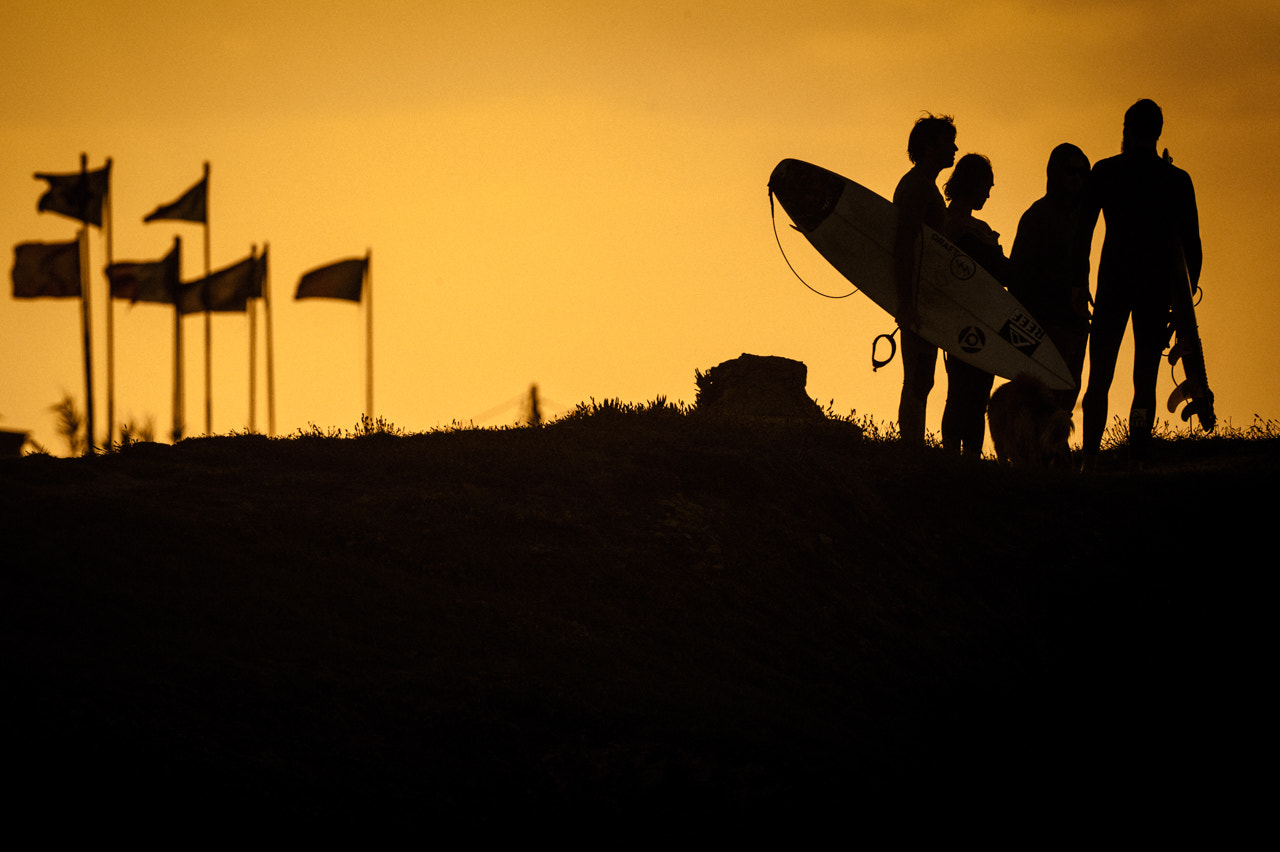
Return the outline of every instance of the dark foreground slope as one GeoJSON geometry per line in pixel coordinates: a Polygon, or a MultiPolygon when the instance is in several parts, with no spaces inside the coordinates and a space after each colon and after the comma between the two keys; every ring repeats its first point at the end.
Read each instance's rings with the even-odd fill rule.
{"type": "Polygon", "coordinates": [[[4,539],[3,650],[9,777],[21,778],[20,815],[92,814],[118,824],[426,824],[471,816],[736,817],[738,826],[941,802],[974,804],[973,814],[1032,808],[1076,814],[1134,813],[1148,799],[1168,814],[1223,796],[1249,798],[1241,773],[1258,752],[1254,718],[1266,673],[1248,612],[1260,566],[1270,562],[1273,501],[1265,498],[1280,467],[1276,440],[1178,442],[1148,474],[1030,474],[858,438],[850,425],[717,424],[662,411],[632,415],[606,412],[540,429],[273,440],[242,435],[135,447],[103,458],[68,460],[34,456],[0,463],[4,539]]]}

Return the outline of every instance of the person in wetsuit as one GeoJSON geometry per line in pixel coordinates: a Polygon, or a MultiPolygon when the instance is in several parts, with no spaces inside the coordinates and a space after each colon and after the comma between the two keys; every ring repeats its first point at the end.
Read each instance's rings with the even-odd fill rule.
{"type": "Polygon", "coordinates": [[[1162,352],[1167,344],[1173,277],[1181,248],[1193,291],[1197,288],[1203,261],[1194,188],[1190,176],[1155,152],[1163,127],[1162,111],[1153,100],[1140,100],[1125,112],[1121,154],[1099,161],[1092,170],[1082,206],[1076,263],[1087,272],[1090,248],[1099,213],[1105,217],[1106,229],[1098,275],[1089,352],[1090,378],[1082,403],[1084,467],[1094,468],[1106,424],[1108,395],[1126,325],[1132,315],[1134,338],[1134,395],[1129,418],[1130,462],[1140,469],[1146,457],[1154,421],[1157,379],[1162,352]]]}
{"type": "Polygon", "coordinates": [[[936,184],[940,171],[955,164],[956,130],[952,117],[926,114],[915,123],[909,136],[908,155],[913,165],[898,183],[892,199],[899,212],[895,248],[895,280],[898,298],[898,310],[895,318],[901,330],[901,352],[904,374],[899,410],[899,431],[903,441],[924,444],[927,395],[933,388],[938,349],[918,335],[917,283],[915,278],[916,242],[921,236],[920,225],[925,224],[941,232],[944,228],[946,206],[936,184]]]}

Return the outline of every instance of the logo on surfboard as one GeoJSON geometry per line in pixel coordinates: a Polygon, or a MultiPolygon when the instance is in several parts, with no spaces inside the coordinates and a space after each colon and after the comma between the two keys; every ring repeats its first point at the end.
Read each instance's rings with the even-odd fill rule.
{"type": "Polygon", "coordinates": [[[1020,351],[1030,355],[1038,348],[1045,336],[1043,328],[1030,317],[1022,311],[1016,311],[1006,322],[999,332],[1000,336],[1020,351]]]}
{"type": "Polygon", "coordinates": [[[963,281],[972,278],[977,269],[977,264],[970,258],[959,251],[943,237],[935,231],[930,234],[934,243],[944,250],[953,253],[950,265],[950,271],[953,277],[963,281]]]}
{"type": "Polygon", "coordinates": [[[960,331],[958,338],[958,343],[962,350],[971,354],[981,351],[985,345],[985,335],[981,329],[975,326],[968,326],[960,331]]]}
{"type": "Polygon", "coordinates": [[[969,280],[975,273],[977,266],[972,259],[962,253],[956,253],[953,258],[950,265],[951,272],[954,277],[960,280],[969,280]]]}

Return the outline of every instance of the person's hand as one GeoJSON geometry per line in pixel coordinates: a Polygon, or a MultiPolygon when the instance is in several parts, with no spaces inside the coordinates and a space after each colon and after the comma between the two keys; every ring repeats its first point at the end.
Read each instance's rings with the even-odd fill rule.
{"type": "Polygon", "coordinates": [[[918,333],[919,319],[919,315],[915,305],[909,301],[905,301],[900,305],[896,319],[899,327],[914,333],[918,333]]]}

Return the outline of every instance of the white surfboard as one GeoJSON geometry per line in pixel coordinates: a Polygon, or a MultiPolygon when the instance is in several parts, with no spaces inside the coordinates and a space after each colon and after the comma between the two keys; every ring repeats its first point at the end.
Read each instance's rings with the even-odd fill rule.
{"type": "MultiPolygon", "coordinates": [[[[932,228],[924,225],[916,244],[919,329],[921,337],[980,369],[1009,379],[1025,373],[1041,379],[1050,389],[1074,389],[1076,384],[1062,357],[1039,323],[987,271],[932,228]]],[[[894,277],[894,251],[898,212],[891,202],[845,177],[802,161],[787,158],[778,164],[770,177],[769,189],[807,240],[845,277],[892,316],[897,314],[898,300],[894,277]]]]}

